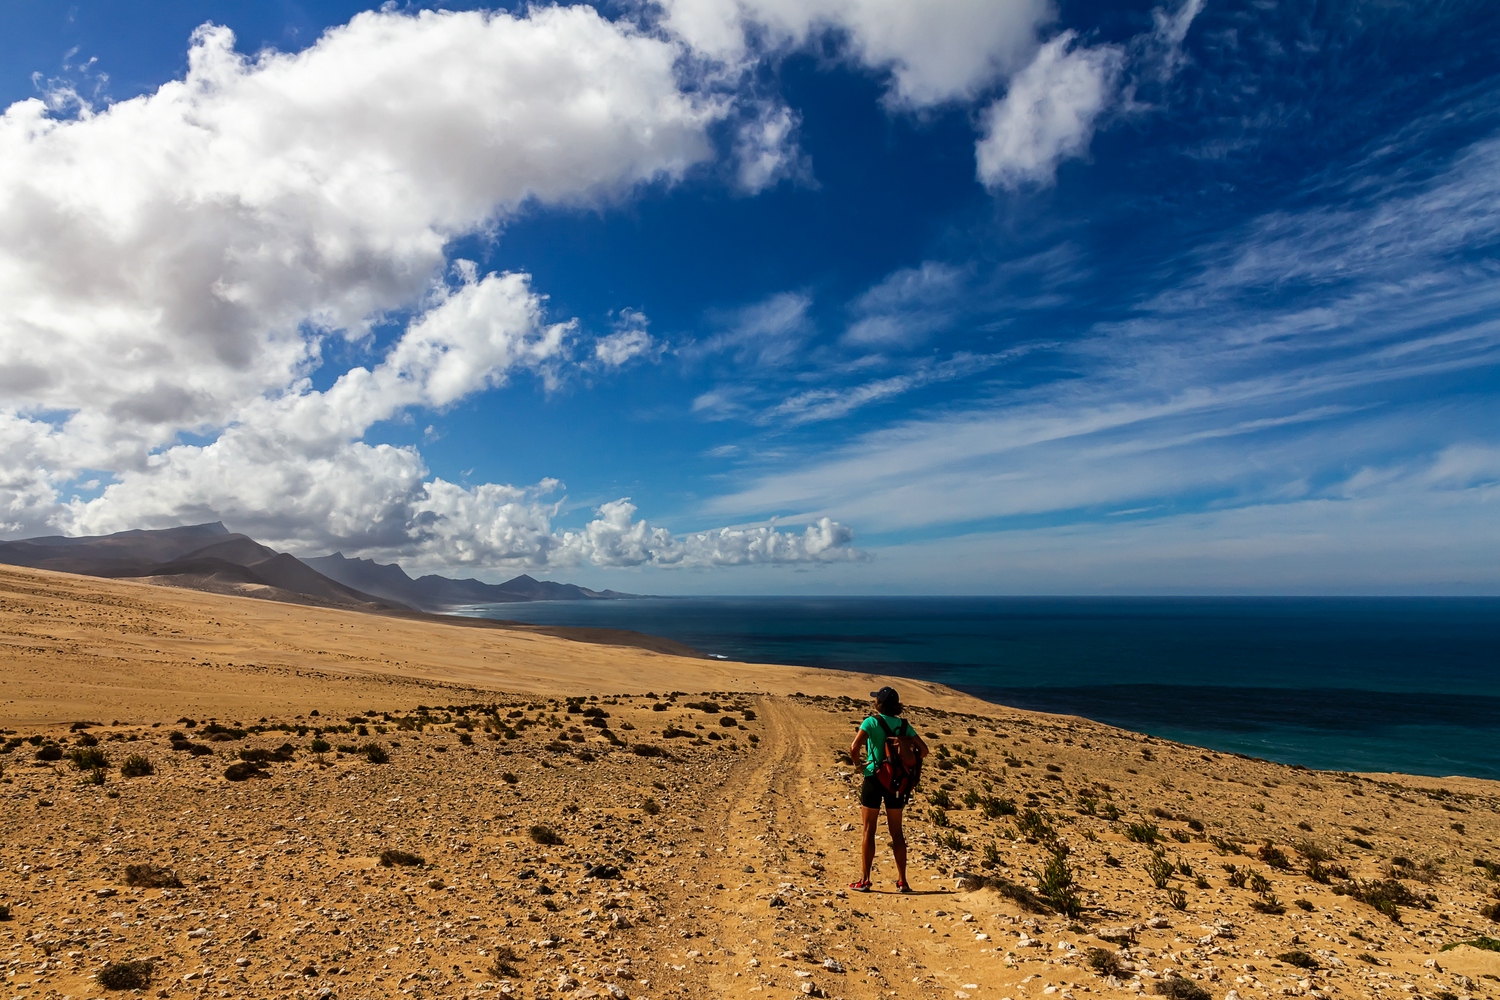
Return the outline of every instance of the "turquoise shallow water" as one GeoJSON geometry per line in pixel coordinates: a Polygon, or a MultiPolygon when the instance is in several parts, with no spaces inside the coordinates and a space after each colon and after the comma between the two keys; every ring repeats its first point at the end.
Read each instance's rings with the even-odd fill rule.
{"type": "Polygon", "coordinates": [[[464,613],[548,624],[625,628],[668,637],[729,659],[857,669],[938,681],[996,702],[1034,709],[1070,713],[1184,742],[1318,768],[1500,778],[1500,599],[842,598],[658,598],[607,602],[548,602],[475,607],[464,613]]]}

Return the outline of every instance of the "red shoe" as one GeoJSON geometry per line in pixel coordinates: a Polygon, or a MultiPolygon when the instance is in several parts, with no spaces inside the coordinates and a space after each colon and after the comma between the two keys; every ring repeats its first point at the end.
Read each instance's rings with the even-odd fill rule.
{"type": "Polygon", "coordinates": [[[872,888],[872,883],[868,878],[863,880],[850,883],[849,888],[855,891],[862,892],[869,892],[872,888]]]}
{"type": "Polygon", "coordinates": [[[897,891],[901,893],[910,893],[913,891],[907,881],[903,879],[898,879],[896,883],[897,891]]]}

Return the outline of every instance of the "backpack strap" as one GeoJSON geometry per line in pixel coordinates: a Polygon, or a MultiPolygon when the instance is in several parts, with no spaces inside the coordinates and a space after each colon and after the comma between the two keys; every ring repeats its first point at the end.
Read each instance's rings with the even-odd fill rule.
{"type": "Polygon", "coordinates": [[[873,717],[874,719],[883,731],[887,739],[894,737],[896,734],[886,725],[881,717],[877,715],[873,717]]]}

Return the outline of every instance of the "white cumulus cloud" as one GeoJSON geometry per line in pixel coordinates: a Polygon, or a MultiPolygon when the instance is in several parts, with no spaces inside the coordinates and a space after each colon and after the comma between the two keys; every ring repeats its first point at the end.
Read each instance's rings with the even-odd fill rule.
{"type": "Polygon", "coordinates": [[[982,135],[976,147],[978,178],[988,186],[1014,188],[1027,184],[1047,184],[1053,182],[1058,164],[1064,159],[1083,154],[1092,138],[1096,119],[1112,99],[1125,54],[1118,47],[1106,45],[1094,47],[1075,46],[1076,35],[1066,31],[1040,48],[1031,64],[1013,78],[1005,97],[991,104],[983,114],[982,135]]]}
{"type": "MultiPolygon", "coordinates": [[[[446,259],[453,238],[495,231],[521,205],[600,205],[646,182],[672,181],[713,155],[706,131],[729,113],[729,104],[680,78],[681,45],[583,7],[534,7],[525,14],[386,10],[361,14],[299,53],[238,54],[228,29],[207,24],[193,35],[185,79],[99,110],[79,101],[22,100],[0,114],[0,532],[98,532],[219,519],[279,546],[309,553],[334,547],[437,565],[506,566],[631,562],[624,536],[636,533],[656,564],[699,565],[696,544],[607,510],[577,538],[554,529],[556,484],[463,486],[431,475],[417,449],[367,440],[374,428],[419,408],[440,410],[525,372],[550,382],[572,361],[577,323],[551,321],[527,274],[480,274],[472,263],[446,259]],[[406,315],[403,331],[374,364],[351,366],[321,390],[311,382],[330,336],[367,350],[375,332],[406,315]]],[[[737,561],[801,561],[850,551],[847,529],[832,524],[801,534],[771,531],[737,561]]],[[[611,368],[658,349],[637,313],[594,345],[595,361],[611,368]]]]}

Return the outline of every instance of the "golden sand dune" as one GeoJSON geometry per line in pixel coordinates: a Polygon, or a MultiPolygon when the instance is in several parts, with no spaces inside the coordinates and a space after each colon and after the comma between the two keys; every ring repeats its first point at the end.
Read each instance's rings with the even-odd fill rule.
{"type": "Polygon", "coordinates": [[[1071,718],[1017,712],[903,680],[912,719],[938,750],[908,817],[915,894],[895,894],[888,852],[877,860],[875,893],[848,892],[858,861],[853,769],[843,754],[875,678],[825,671],[716,662],[540,634],[300,607],[115,581],[0,569],[0,846],[0,952],[8,997],[95,996],[150,970],[144,996],[469,997],[1041,997],[1500,996],[1500,953],[1464,944],[1500,934],[1491,915],[1500,899],[1500,785],[1484,781],[1318,773],[1187,747],[1071,718]]]}

